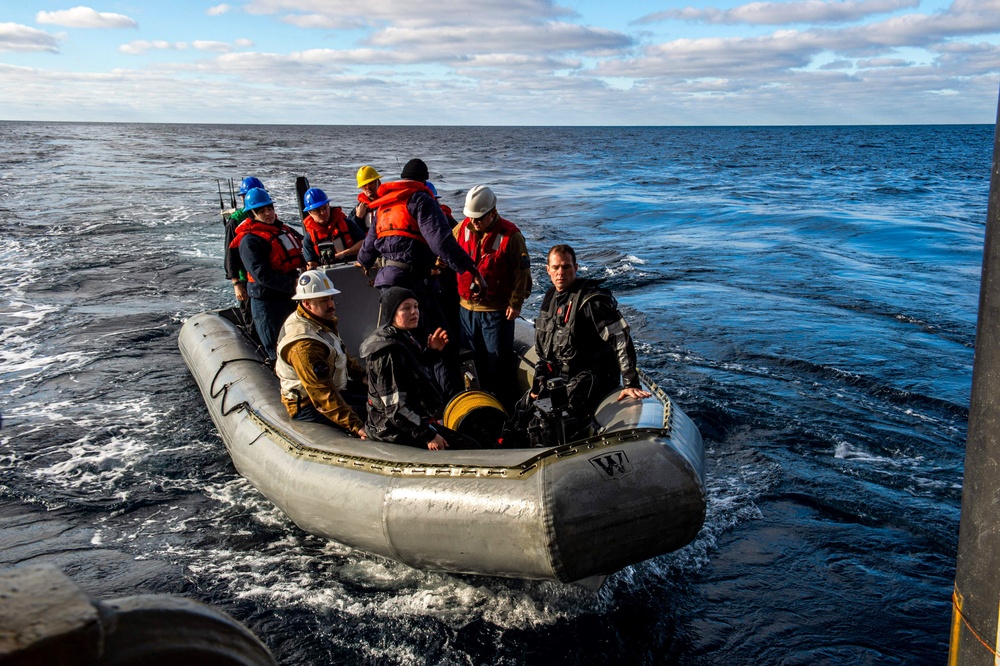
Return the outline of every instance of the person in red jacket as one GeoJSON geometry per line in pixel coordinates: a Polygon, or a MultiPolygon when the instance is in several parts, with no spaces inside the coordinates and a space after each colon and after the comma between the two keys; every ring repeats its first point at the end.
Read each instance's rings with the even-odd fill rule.
{"type": "Polygon", "coordinates": [[[506,404],[511,404],[517,397],[514,393],[515,364],[513,359],[514,323],[532,289],[529,257],[524,238],[517,226],[500,216],[497,210],[497,200],[492,190],[484,185],[476,185],[467,193],[464,211],[465,219],[454,228],[454,235],[459,244],[472,258],[485,283],[485,290],[477,289],[469,273],[458,276],[462,347],[473,350],[481,388],[493,393],[506,404]]]}

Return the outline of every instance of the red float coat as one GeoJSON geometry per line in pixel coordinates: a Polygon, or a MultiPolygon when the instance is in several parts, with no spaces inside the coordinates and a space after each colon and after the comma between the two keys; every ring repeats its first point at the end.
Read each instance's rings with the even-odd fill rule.
{"type": "MultiPolygon", "coordinates": [[[[270,243],[271,249],[269,256],[270,267],[278,273],[288,273],[305,268],[302,244],[296,232],[285,224],[278,226],[257,221],[252,218],[247,218],[236,230],[233,242],[230,247],[239,248],[241,242],[246,235],[252,234],[270,243]]],[[[248,282],[255,282],[254,276],[248,272],[248,282]]]]}
{"type": "Polygon", "coordinates": [[[314,246],[318,249],[320,243],[329,243],[341,239],[344,244],[344,249],[348,248],[361,240],[353,238],[349,230],[345,215],[340,207],[331,207],[329,219],[325,225],[318,223],[308,213],[303,219],[303,227],[311,238],[314,246]]]}
{"type": "MultiPolygon", "coordinates": [[[[462,221],[455,235],[460,246],[470,255],[483,278],[487,289],[486,294],[479,294],[475,299],[488,303],[508,303],[514,287],[514,277],[507,258],[508,245],[512,234],[519,233],[519,227],[499,216],[493,226],[480,236],[470,226],[470,219],[466,218],[462,221]]],[[[461,298],[467,301],[475,300],[470,288],[474,279],[470,272],[458,275],[458,291],[461,298]]]]}

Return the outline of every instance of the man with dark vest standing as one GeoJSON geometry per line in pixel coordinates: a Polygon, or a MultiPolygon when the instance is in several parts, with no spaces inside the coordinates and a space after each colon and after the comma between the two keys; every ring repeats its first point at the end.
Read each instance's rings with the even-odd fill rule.
{"type": "MultiPolygon", "coordinates": [[[[567,442],[588,435],[596,408],[606,395],[625,383],[617,399],[644,399],[652,395],[641,388],[637,368],[636,355],[629,327],[618,310],[616,298],[598,280],[576,277],[578,269],[575,252],[569,245],[560,244],[549,249],[546,268],[553,285],[545,295],[535,327],[535,348],[538,358],[533,385],[522,401],[519,416],[531,417],[530,405],[539,398],[554,397],[553,379],[564,381],[567,417],[563,422],[567,442]]],[[[535,414],[528,430],[533,436],[533,444],[553,445],[551,433],[537,441],[533,435],[544,429],[541,414],[535,414]]]]}
{"type": "Polygon", "coordinates": [[[465,219],[455,227],[454,234],[459,244],[473,259],[485,283],[485,290],[479,290],[468,273],[458,277],[462,347],[473,350],[481,388],[493,393],[508,405],[517,397],[512,395],[516,366],[513,356],[514,324],[532,287],[529,258],[524,238],[517,226],[500,216],[496,207],[497,200],[492,190],[484,185],[476,185],[467,193],[464,211],[465,219]]]}
{"type": "MultiPolygon", "coordinates": [[[[358,253],[358,263],[368,271],[379,261],[380,268],[373,284],[384,292],[394,286],[407,288],[414,292],[419,303],[422,334],[443,327],[453,341],[458,339],[456,331],[450,331],[438,299],[440,288],[433,270],[438,258],[458,274],[471,273],[472,280],[483,286],[482,279],[472,259],[458,244],[440,206],[426,184],[429,174],[426,164],[420,159],[411,159],[402,169],[401,180],[382,184],[378,190],[378,197],[368,205],[375,213],[375,219],[358,253]]],[[[447,346],[433,371],[447,398],[462,390],[463,386],[458,367],[457,344],[447,346]]]]}
{"type": "Polygon", "coordinates": [[[253,188],[247,193],[244,209],[251,214],[237,229],[232,245],[238,249],[247,274],[251,310],[255,328],[266,353],[272,361],[276,358],[277,336],[284,321],[296,308],[293,296],[299,271],[305,268],[301,235],[278,220],[271,197],[262,188],[253,188]]]}

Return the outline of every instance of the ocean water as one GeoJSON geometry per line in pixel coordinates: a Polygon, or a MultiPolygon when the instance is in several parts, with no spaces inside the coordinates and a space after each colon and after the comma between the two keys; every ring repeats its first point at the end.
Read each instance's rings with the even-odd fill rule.
{"type": "Polygon", "coordinates": [[[0,123],[0,497],[0,565],[53,561],[100,598],[155,592],[187,595],[226,610],[258,634],[283,664],[371,663],[936,664],[946,659],[993,126],[734,128],[485,128],[317,127],[0,123]],[[222,268],[222,236],[216,180],[256,174],[268,186],[283,220],[294,221],[294,177],[304,175],[346,207],[355,199],[353,173],[370,163],[391,179],[411,156],[424,158],[444,202],[460,211],[467,188],[485,182],[497,192],[501,214],[521,226],[533,255],[536,290],[525,312],[533,318],[546,285],[543,255],[557,241],[575,245],[584,275],[607,278],[635,332],[641,366],[693,417],[706,439],[709,494],[707,523],[691,546],[620,571],[596,595],[569,585],[420,572],[303,533],[236,474],[176,348],[176,335],[185,317],[233,302],[222,268]]]}

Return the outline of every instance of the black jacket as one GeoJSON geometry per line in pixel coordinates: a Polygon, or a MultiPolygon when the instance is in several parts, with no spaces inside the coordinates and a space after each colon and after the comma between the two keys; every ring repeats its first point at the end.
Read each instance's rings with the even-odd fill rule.
{"type": "Polygon", "coordinates": [[[566,292],[560,293],[552,286],[545,295],[535,327],[535,349],[539,358],[535,370],[535,392],[539,389],[546,378],[561,375],[568,380],[583,371],[592,371],[604,391],[613,390],[623,376],[625,387],[640,387],[635,350],[628,326],[617,308],[617,302],[609,290],[601,286],[601,281],[578,277],[566,292]]]}
{"type": "Polygon", "coordinates": [[[424,348],[407,332],[389,324],[378,329],[362,342],[359,353],[367,362],[369,403],[366,430],[369,436],[377,440],[413,446],[423,447],[436,436],[430,424],[432,419],[440,417],[445,401],[429,369],[438,352],[424,348]]]}

